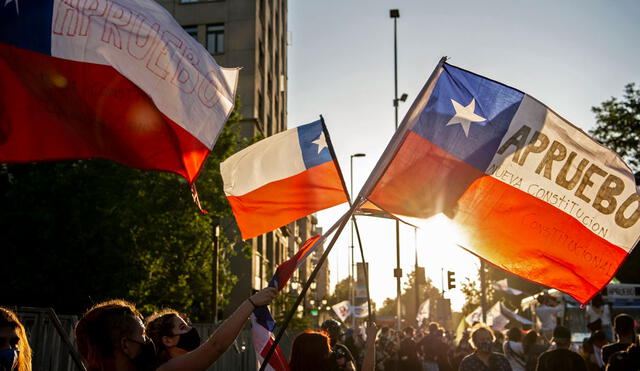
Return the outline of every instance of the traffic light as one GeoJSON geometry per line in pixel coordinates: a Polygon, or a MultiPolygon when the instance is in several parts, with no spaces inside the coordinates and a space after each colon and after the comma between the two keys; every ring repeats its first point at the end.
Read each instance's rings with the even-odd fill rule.
{"type": "Polygon", "coordinates": [[[456,288],[455,281],[455,272],[449,271],[447,272],[448,282],[448,289],[452,289],[456,288]]]}

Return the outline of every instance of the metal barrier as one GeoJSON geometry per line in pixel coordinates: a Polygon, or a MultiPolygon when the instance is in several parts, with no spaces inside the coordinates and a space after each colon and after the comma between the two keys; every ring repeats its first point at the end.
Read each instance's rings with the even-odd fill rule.
{"type": "MultiPolygon", "coordinates": [[[[86,371],[75,345],[73,330],[79,317],[71,315],[56,315],[52,308],[15,307],[10,309],[15,311],[25,327],[33,353],[33,370],[44,371],[86,371]]],[[[255,353],[253,347],[250,328],[242,330],[231,347],[207,371],[254,371],[258,369],[255,353]]],[[[214,325],[209,323],[197,323],[193,325],[198,331],[204,342],[215,330],[214,325]]],[[[279,344],[283,352],[288,359],[293,338],[286,333],[279,344]]]]}
{"type": "Polygon", "coordinates": [[[33,355],[32,370],[69,371],[86,371],[79,354],[72,339],[74,325],[78,320],[77,316],[64,315],[58,316],[52,308],[41,308],[20,307],[14,308],[24,326],[28,336],[33,355]]]}

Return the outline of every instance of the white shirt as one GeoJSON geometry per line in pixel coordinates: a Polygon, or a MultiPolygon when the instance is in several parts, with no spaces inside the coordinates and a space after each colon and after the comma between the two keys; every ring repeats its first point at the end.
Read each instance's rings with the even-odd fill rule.
{"type": "Polygon", "coordinates": [[[557,322],[557,316],[563,312],[563,305],[558,305],[554,307],[544,305],[540,305],[535,308],[535,312],[539,319],[541,323],[541,331],[551,331],[556,328],[557,322]]]}

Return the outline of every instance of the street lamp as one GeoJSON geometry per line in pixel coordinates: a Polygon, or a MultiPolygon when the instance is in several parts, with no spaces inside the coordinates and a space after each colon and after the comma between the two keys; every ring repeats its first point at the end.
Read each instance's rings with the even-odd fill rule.
{"type": "MultiPolygon", "coordinates": [[[[398,125],[398,107],[400,101],[404,102],[409,97],[404,92],[400,98],[398,98],[398,80],[397,57],[397,20],[400,15],[398,9],[390,9],[390,16],[394,22],[394,97],[393,102],[395,113],[395,128],[397,131],[398,125]]],[[[400,233],[399,222],[396,218],[395,227],[396,225],[396,245],[397,265],[394,271],[394,277],[396,278],[397,294],[397,304],[396,309],[397,319],[396,323],[398,332],[401,328],[401,304],[400,300],[401,294],[401,286],[402,270],[400,266],[400,233]]]]}
{"type": "MultiPolygon", "coordinates": [[[[354,268],[355,264],[354,257],[354,221],[356,217],[352,216],[351,225],[351,259],[350,274],[351,278],[350,283],[350,300],[353,306],[355,304],[355,289],[354,268]]],[[[350,155],[350,196],[353,200],[353,161],[354,157],[364,157],[367,155],[363,153],[358,153],[350,155]]],[[[355,316],[352,316],[352,328],[355,328],[355,316]]]]}

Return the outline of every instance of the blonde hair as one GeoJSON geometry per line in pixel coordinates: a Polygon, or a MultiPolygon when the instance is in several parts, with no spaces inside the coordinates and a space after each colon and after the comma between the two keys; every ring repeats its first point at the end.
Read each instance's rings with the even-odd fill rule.
{"type": "Polygon", "coordinates": [[[32,371],[32,351],[30,347],[24,327],[15,313],[7,308],[0,307],[0,327],[10,327],[14,328],[19,338],[17,346],[19,351],[18,356],[18,371],[32,371]]]}

